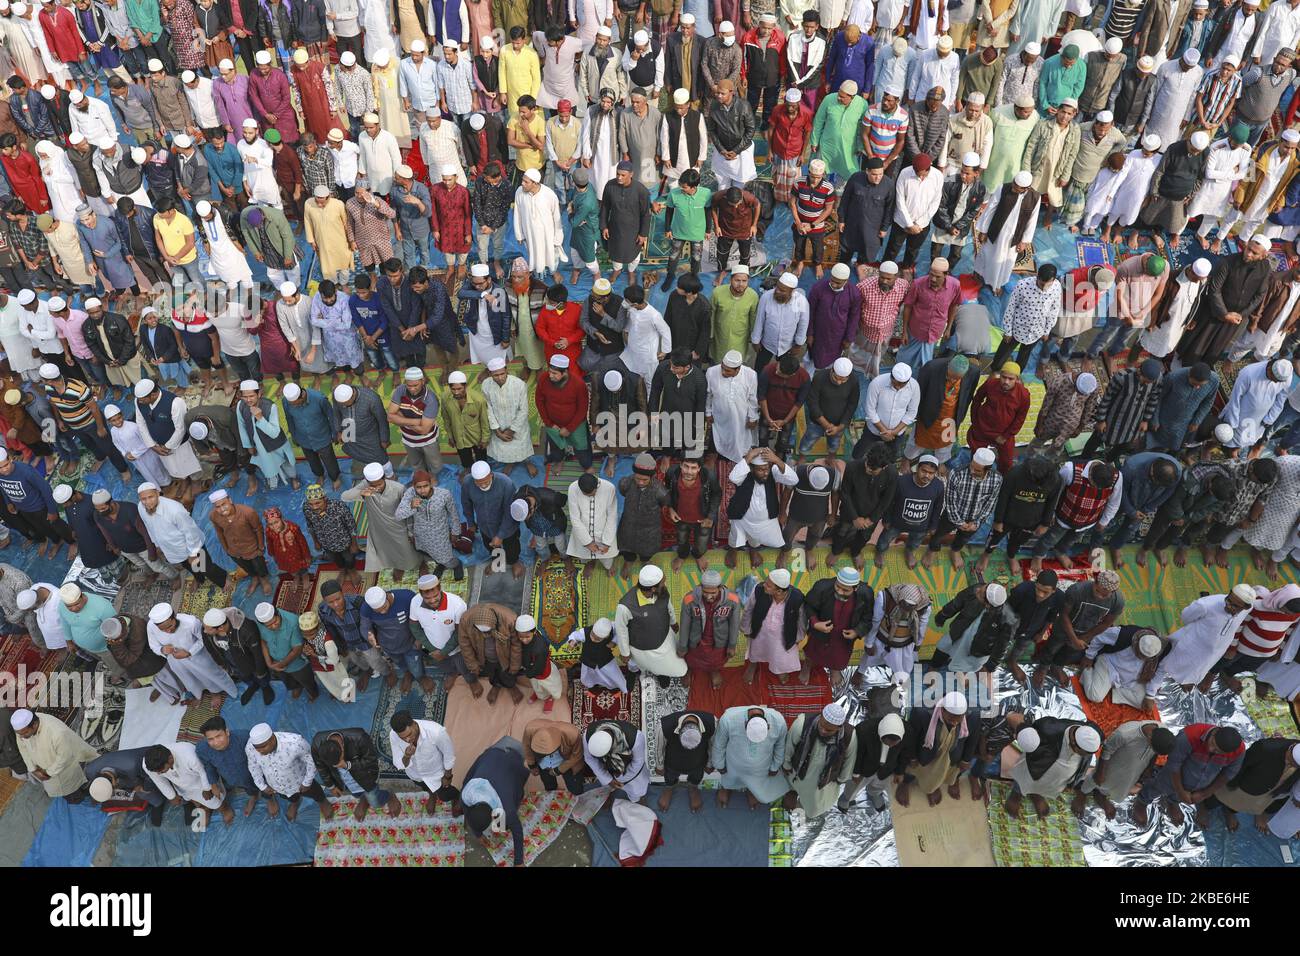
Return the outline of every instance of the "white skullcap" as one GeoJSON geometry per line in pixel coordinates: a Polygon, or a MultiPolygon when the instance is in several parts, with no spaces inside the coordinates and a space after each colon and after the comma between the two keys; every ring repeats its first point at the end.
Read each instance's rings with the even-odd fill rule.
{"type": "Polygon", "coordinates": [[[951,36],[947,34],[943,34],[938,38],[937,45],[938,49],[946,51],[953,50],[954,42],[951,36]]]}
{"type": "Polygon", "coordinates": [[[296,284],[286,280],[279,285],[279,294],[283,297],[290,297],[298,293],[298,288],[296,284]]]}
{"type": "Polygon", "coordinates": [[[1212,264],[1207,258],[1198,258],[1193,262],[1192,267],[1193,273],[1200,278],[1208,277],[1212,269],[1212,264]]]}
{"type": "Polygon", "coordinates": [[[912,377],[912,369],[907,363],[897,363],[892,366],[891,372],[891,376],[893,380],[901,384],[909,382],[912,377]]]}
{"type": "Polygon", "coordinates": [[[843,725],[847,719],[848,713],[846,705],[841,700],[835,700],[826,704],[822,709],[821,716],[826,722],[838,727],[843,725]]]}
{"type": "Polygon", "coordinates": [[[611,751],[613,743],[613,739],[611,734],[603,730],[599,730],[594,733],[588,738],[587,745],[590,754],[598,759],[604,757],[611,751]]]}
{"type": "Polygon", "coordinates": [[[47,300],[47,307],[49,311],[53,313],[62,311],[67,308],[67,301],[61,296],[54,295],[47,300]]]}
{"type": "Polygon", "coordinates": [[[377,51],[372,59],[373,65],[383,68],[387,66],[391,60],[391,54],[388,48],[384,47],[377,51]]]}
{"type": "Polygon", "coordinates": [[[991,582],[986,585],[985,598],[989,605],[996,608],[1004,605],[1007,599],[1007,592],[1005,586],[997,582],[991,582]]]}
{"type": "Polygon", "coordinates": [[[814,466],[808,474],[809,482],[814,489],[819,491],[825,489],[828,485],[830,481],[830,475],[826,468],[822,466],[814,466]]]}
{"type": "Polygon", "coordinates": [[[1108,110],[1104,110],[1096,114],[1095,121],[1102,124],[1111,124],[1114,120],[1114,116],[1112,112],[1108,110]]]}
{"type": "Polygon", "coordinates": [[[1087,724],[1076,726],[1074,733],[1074,743],[1081,749],[1088,753],[1095,753],[1101,748],[1102,740],[1100,733],[1093,727],[1087,724]]]}
{"type": "Polygon", "coordinates": [[[802,98],[802,94],[799,88],[795,87],[790,87],[785,94],[785,101],[788,103],[798,103],[802,98]]]}
{"type": "Polygon", "coordinates": [[[198,78],[195,72],[189,69],[182,71],[181,78],[184,83],[194,82],[198,78]]]}
{"type": "Polygon", "coordinates": [[[638,574],[638,585],[645,587],[654,587],[661,583],[664,577],[662,569],[655,565],[643,565],[638,574]]]}
{"type": "Polygon", "coordinates": [[[348,67],[355,65],[356,61],[355,54],[351,51],[344,51],[340,57],[340,61],[343,66],[348,67]]]}
{"type": "Polygon", "coordinates": [[[368,481],[378,481],[384,477],[384,468],[382,464],[375,462],[367,464],[363,469],[363,477],[368,481]]]}
{"type": "Polygon", "coordinates": [[[609,27],[602,24],[602,25],[598,27],[596,32],[597,36],[612,37],[612,32],[609,27]]]}
{"type": "Polygon", "coordinates": [[[179,134],[173,138],[173,145],[179,148],[188,148],[193,145],[193,141],[191,137],[186,134],[179,134]]]}
{"type": "Polygon", "coordinates": [[[548,363],[551,367],[561,369],[568,369],[571,364],[569,357],[562,353],[551,356],[548,363]]]}
{"type": "Polygon", "coordinates": [[[228,492],[224,489],[217,489],[208,496],[209,501],[214,504],[229,498],[228,492]]]}
{"type": "Polygon", "coordinates": [[[162,623],[171,618],[175,614],[172,607],[169,603],[163,602],[154,605],[149,611],[148,618],[151,623],[158,624],[162,623]]]}
{"type": "Polygon", "coordinates": [[[1214,428],[1213,433],[1215,439],[1221,444],[1225,444],[1233,440],[1234,432],[1233,426],[1226,423],[1221,423],[1214,428]]]}
{"type": "Polygon", "coordinates": [[[842,262],[837,262],[831,268],[831,279],[838,279],[842,282],[846,281],[850,274],[849,267],[842,262]]]}
{"type": "Polygon", "coordinates": [[[962,165],[968,167],[979,167],[982,162],[982,158],[978,152],[970,151],[963,155],[962,160],[962,165]]]}
{"type": "Polygon", "coordinates": [[[899,270],[899,266],[893,261],[886,260],[880,264],[879,271],[881,274],[892,275],[898,274],[899,270]]]}
{"type": "MultiPolygon", "coordinates": [[[[266,65],[271,63],[271,55],[269,50],[258,50],[255,55],[255,63],[262,65],[266,65]]],[[[344,65],[348,65],[346,58],[348,54],[345,53],[342,59],[344,65]]]]}
{"type": "Polygon", "coordinates": [[[1095,392],[1098,386],[1098,381],[1094,374],[1087,372],[1082,372],[1076,379],[1075,383],[1077,391],[1081,394],[1087,396],[1095,392]]]}
{"type": "Polygon", "coordinates": [[[84,93],[78,89],[73,89],[69,94],[69,101],[74,104],[77,104],[83,101],[85,97],[84,93]]]}
{"type": "Polygon", "coordinates": [[[81,588],[75,583],[70,582],[63,585],[59,588],[59,597],[63,604],[69,607],[81,599],[83,593],[81,588]]]}
{"type": "Polygon", "coordinates": [[[282,391],[283,397],[288,401],[296,401],[302,394],[302,388],[296,383],[290,382],[285,385],[282,391]]]}
{"type": "Polygon", "coordinates": [[[447,379],[447,385],[460,384],[467,384],[468,380],[466,375],[462,372],[458,370],[452,372],[447,379]]]}
{"type": "Polygon", "coordinates": [[[448,163],[449,164],[443,164],[440,168],[440,174],[442,177],[453,176],[453,177],[458,175],[459,169],[457,165],[448,163]]]}
{"type": "Polygon", "coordinates": [[[490,50],[495,48],[495,43],[492,37],[487,35],[485,35],[480,37],[479,44],[481,50],[490,50]]]}
{"type": "Polygon", "coordinates": [[[599,637],[608,637],[612,632],[612,623],[608,618],[602,617],[596,620],[592,625],[592,630],[595,635],[599,637]]]}
{"type": "Polygon", "coordinates": [[[527,632],[535,630],[537,626],[537,622],[533,616],[526,614],[521,614],[516,618],[515,629],[518,632],[527,632]]]}
{"type": "Polygon", "coordinates": [[[20,610],[29,610],[35,607],[39,600],[39,596],[34,588],[28,588],[18,593],[16,597],[16,604],[20,610]]]}
{"type": "Polygon", "coordinates": [[[1033,176],[1028,170],[1020,170],[1013,179],[1014,185],[1024,188],[1026,188],[1033,184],[1033,176]]]}
{"type": "Polygon", "coordinates": [[[1262,233],[1257,233],[1250,238],[1249,243],[1265,250],[1271,250],[1272,246],[1272,240],[1267,236],[1262,233]]]}
{"type": "Polygon", "coordinates": [[[1210,139],[1209,134],[1202,130],[1197,130],[1190,138],[1190,143],[1193,149],[1199,150],[1203,150],[1209,145],[1210,139]]]}
{"type": "Polygon", "coordinates": [[[1283,141],[1294,144],[1296,143],[1300,143],[1300,131],[1293,129],[1286,129],[1282,134],[1283,141]]]}
{"type": "Polygon", "coordinates": [[[59,504],[65,504],[71,499],[73,492],[72,486],[65,484],[58,484],[52,491],[52,496],[54,501],[59,504]]]}
{"type": "Polygon", "coordinates": [[[159,486],[152,482],[142,482],[137,488],[137,494],[141,495],[147,492],[159,492],[159,486]]]}
{"type": "Polygon", "coordinates": [[[1153,633],[1149,633],[1142,635],[1139,639],[1137,649],[1139,654],[1145,658],[1151,658],[1157,655],[1160,651],[1162,647],[1162,643],[1159,637],[1153,633]]]}
{"type": "Polygon", "coordinates": [[[481,131],[485,125],[485,119],[483,115],[478,113],[473,113],[469,118],[469,126],[475,131],[481,131]]]}
{"type": "Polygon", "coordinates": [[[205,217],[212,212],[212,207],[210,202],[206,200],[200,200],[195,205],[195,212],[201,217],[205,217]]]}
{"type": "Polygon", "coordinates": [[[522,499],[516,499],[511,503],[510,510],[510,516],[517,522],[522,522],[527,519],[529,511],[529,506],[526,500],[522,499]]]}
{"type": "Polygon", "coordinates": [[[940,702],[940,707],[944,710],[956,716],[962,716],[966,714],[969,705],[966,696],[962,693],[958,691],[952,691],[945,695],[940,702]]]}
{"type": "Polygon", "coordinates": [[[224,625],[227,621],[228,617],[225,611],[219,608],[211,608],[203,614],[202,622],[205,626],[212,627],[219,627],[224,625]]]}
{"type": "Polygon", "coordinates": [[[473,264],[470,268],[470,275],[476,278],[484,278],[490,276],[490,269],[486,263],[479,262],[473,264]]]}
{"type": "Polygon", "coordinates": [[[1240,66],[1240,57],[1236,54],[1230,54],[1222,58],[1221,64],[1230,64],[1235,67],[1240,66]]]}
{"type": "Polygon", "coordinates": [[[147,62],[147,68],[149,72],[162,72],[164,69],[164,64],[159,58],[150,58],[147,62]]]}
{"type": "Polygon", "coordinates": [[[639,46],[647,44],[650,42],[650,38],[648,34],[645,30],[637,30],[634,34],[632,39],[635,45],[639,46]]]}
{"type": "Polygon", "coordinates": [[[421,381],[424,377],[424,373],[422,369],[415,366],[411,366],[404,370],[403,376],[405,381],[421,381]]]}
{"type": "Polygon", "coordinates": [[[264,722],[257,724],[250,729],[249,734],[249,742],[256,746],[266,743],[273,735],[273,731],[269,724],[264,722]]]}
{"type": "Polygon", "coordinates": [[[1140,56],[1136,64],[1139,72],[1149,72],[1154,69],[1155,63],[1154,58],[1148,55],[1140,56]]]}
{"type": "Polygon", "coordinates": [[[540,183],[542,178],[540,171],[534,168],[530,168],[524,172],[524,177],[534,183],[540,183]]]}
{"type": "Polygon", "coordinates": [[[154,389],[156,384],[150,379],[144,378],[138,381],[134,387],[134,393],[137,398],[147,397],[154,389]]]}
{"type": "Polygon", "coordinates": [[[1123,41],[1117,37],[1112,37],[1106,41],[1104,48],[1106,53],[1113,55],[1120,53],[1123,48],[1123,41]]]}
{"type": "Polygon", "coordinates": [[[1016,743],[1021,752],[1027,754],[1035,752],[1041,744],[1041,738],[1038,732],[1032,727],[1025,727],[1016,734],[1016,743]]]}
{"type": "Polygon", "coordinates": [[[680,731],[679,740],[684,749],[691,750],[695,750],[700,744],[702,740],[702,735],[699,728],[693,724],[689,724],[680,731]]]}
{"type": "Polygon", "coordinates": [[[945,257],[937,257],[931,260],[931,271],[937,271],[947,273],[950,269],[950,265],[949,260],[945,257]]]}
{"type": "Polygon", "coordinates": [[[258,121],[250,117],[243,120],[242,125],[242,129],[258,129],[258,121]]]}
{"type": "Polygon", "coordinates": [[[70,144],[75,146],[87,141],[86,138],[81,132],[74,132],[69,135],[68,140],[70,144]]]}
{"type": "Polygon", "coordinates": [[[28,305],[35,301],[37,297],[35,291],[25,288],[18,292],[17,297],[17,301],[22,305],[28,305]]]}
{"type": "Polygon", "coordinates": [[[434,574],[426,574],[420,576],[417,580],[416,584],[418,589],[422,590],[434,587],[440,584],[440,578],[434,574]]]}
{"type": "Polygon", "coordinates": [[[112,495],[107,489],[98,489],[92,493],[91,499],[93,504],[105,504],[112,500],[112,495]]]}
{"type": "Polygon", "coordinates": [[[1292,364],[1289,360],[1282,359],[1278,359],[1271,364],[1270,369],[1271,375],[1275,380],[1288,381],[1292,378],[1294,371],[1292,364]]]}
{"type": "Polygon", "coordinates": [[[790,272],[784,272],[778,280],[781,285],[791,289],[797,288],[799,280],[797,276],[790,272]]]}
{"type": "Polygon", "coordinates": [[[723,357],[722,362],[723,366],[729,368],[739,368],[742,364],[743,358],[738,350],[733,350],[728,351],[723,357]]]}
{"type": "Polygon", "coordinates": [[[421,39],[415,39],[410,46],[410,52],[425,52],[427,49],[426,43],[421,39]]]}
{"type": "Polygon", "coordinates": [[[720,35],[729,32],[734,33],[735,29],[734,25],[731,21],[723,20],[718,26],[718,31],[720,35]]]}
{"type": "Polygon", "coordinates": [[[322,183],[315,186],[312,193],[314,198],[326,198],[330,196],[330,187],[322,183]]]}
{"type": "Polygon", "coordinates": [[[1194,66],[1200,62],[1200,51],[1194,47],[1191,47],[1182,54],[1182,61],[1190,66],[1194,66]]]}
{"type": "Polygon", "coordinates": [[[1028,53],[1035,56],[1040,55],[1042,50],[1040,42],[1032,41],[1025,45],[1024,52],[1028,53]]]}
{"type": "Polygon", "coordinates": [[[61,375],[59,368],[52,363],[45,363],[40,366],[39,374],[42,379],[51,380],[58,379],[61,375]]]}
{"type": "Polygon", "coordinates": [[[834,361],[832,365],[832,369],[836,375],[843,377],[847,377],[853,373],[853,365],[850,359],[842,356],[834,361]]]}
{"type": "Polygon", "coordinates": [[[623,381],[623,377],[619,371],[611,369],[603,374],[602,381],[604,387],[611,392],[617,391],[622,387],[623,381]]]}
{"type": "Polygon", "coordinates": [[[983,446],[974,452],[973,459],[975,463],[985,467],[992,466],[996,460],[996,456],[992,449],[986,446],[983,446]]]}
{"type": "MultiPolygon", "coordinates": [[[[986,100],[985,94],[979,91],[972,91],[966,95],[965,101],[966,105],[975,105],[979,106],[985,104],[986,100]]],[[[968,153],[967,155],[972,155],[968,153]]],[[[971,164],[963,163],[969,165],[971,164]]]]}
{"type": "Polygon", "coordinates": [[[1162,144],[1162,138],[1158,135],[1153,133],[1149,133],[1142,137],[1141,144],[1143,149],[1149,151],[1153,152],[1158,150],[1162,144]]]}
{"type": "Polygon", "coordinates": [[[333,397],[336,402],[347,402],[353,397],[354,391],[351,385],[340,384],[333,390],[333,397]]]}
{"type": "Polygon", "coordinates": [[[188,428],[188,433],[190,437],[201,441],[207,438],[209,431],[207,425],[199,420],[190,424],[188,428]]]}
{"type": "Polygon", "coordinates": [[[789,570],[784,568],[775,568],[768,573],[768,580],[777,587],[784,590],[790,587],[792,578],[789,570]]]}
{"type": "Polygon", "coordinates": [[[106,777],[101,775],[96,777],[89,783],[88,793],[90,797],[98,803],[103,803],[111,799],[114,793],[114,787],[111,781],[106,777]]]}
{"type": "Polygon", "coordinates": [[[474,461],[470,471],[471,475],[474,480],[482,480],[488,477],[491,472],[491,466],[485,461],[474,461]]]}
{"type": "Polygon", "coordinates": [[[771,732],[766,717],[762,716],[753,716],[746,723],[746,736],[749,741],[755,743],[760,743],[766,740],[771,732]]]}
{"type": "Polygon", "coordinates": [[[254,615],[257,621],[264,624],[272,621],[276,615],[276,610],[274,606],[268,602],[261,602],[255,608],[254,615]]]}
{"type": "Polygon", "coordinates": [[[696,20],[695,16],[690,13],[682,13],[679,18],[679,23],[685,25],[691,25],[695,24],[696,20]]]}
{"type": "Polygon", "coordinates": [[[375,609],[382,607],[387,599],[387,593],[382,587],[376,586],[372,586],[365,591],[364,598],[365,602],[370,608],[375,609]]]}
{"type": "Polygon", "coordinates": [[[240,382],[239,389],[241,392],[250,391],[256,391],[260,390],[260,385],[258,381],[253,379],[247,379],[240,382]]]}
{"type": "Polygon", "coordinates": [[[682,105],[688,103],[690,100],[690,93],[688,89],[680,88],[674,91],[672,95],[673,102],[678,105],[682,105]]]}
{"type": "Polygon", "coordinates": [[[506,362],[504,358],[500,356],[495,356],[487,362],[486,367],[487,371],[492,372],[500,371],[506,369],[506,362]]]}

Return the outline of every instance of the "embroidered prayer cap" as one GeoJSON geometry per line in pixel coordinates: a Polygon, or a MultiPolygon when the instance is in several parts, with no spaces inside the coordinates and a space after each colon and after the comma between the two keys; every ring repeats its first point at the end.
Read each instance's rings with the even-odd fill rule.
{"type": "Polygon", "coordinates": [[[738,350],[728,350],[728,352],[723,356],[722,365],[727,368],[739,368],[743,363],[743,358],[738,350]]]}
{"type": "Polygon", "coordinates": [[[1096,577],[1096,583],[1105,591],[1109,593],[1119,590],[1120,580],[1118,573],[1112,569],[1106,569],[1099,572],[1096,577]]]}
{"type": "Polygon", "coordinates": [[[760,743],[766,740],[770,734],[770,729],[767,720],[765,716],[753,716],[746,723],[746,736],[749,741],[753,743],[760,743]]]}
{"type": "Polygon", "coordinates": [[[638,474],[647,475],[653,475],[657,469],[657,464],[655,458],[647,452],[641,452],[635,457],[633,465],[633,471],[638,474]]]}
{"type": "Polygon", "coordinates": [[[273,735],[273,731],[269,724],[263,722],[257,724],[249,730],[249,742],[256,746],[263,744],[271,739],[273,735]]]}
{"type": "Polygon", "coordinates": [[[521,522],[527,519],[529,511],[529,506],[526,500],[521,498],[513,500],[510,506],[510,516],[517,522],[521,522]]]}
{"type": "Polygon", "coordinates": [[[837,570],[836,577],[837,582],[848,587],[855,587],[861,583],[861,574],[854,566],[845,566],[837,570]]]}
{"type": "Polygon", "coordinates": [[[275,606],[268,602],[261,602],[255,608],[254,615],[257,621],[264,624],[269,623],[276,617],[276,611],[275,606]]]}
{"type": "MultiPolygon", "coordinates": [[[[61,601],[64,605],[70,607],[80,600],[83,594],[82,589],[75,583],[70,582],[61,586],[58,593],[61,601]]],[[[59,487],[69,487],[65,485],[59,487]]]]}
{"type": "Polygon", "coordinates": [[[847,719],[848,713],[848,709],[844,703],[840,700],[833,700],[824,706],[821,713],[821,717],[828,723],[838,727],[843,725],[847,719]]]}
{"type": "MultiPolygon", "coordinates": [[[[796,103],[800,102],[802,95],[801,91],[796,87],[792,87],[786,90],[784,99],[788,103],[796,103]]],[[[677,92],[686,94],[686,90],[681,90],[677,92]]],[[[680,102],[685,102],[685,99],[680,102]]]]}
{"type": "Polygon", "coordinates": [[[780,589],[784,590],[790,588],[792,579],[790,571],[784,568],[775,568],[768,573],[768,581],[780,589]]]}
{"type": "Polygon", "coordinates": [[[1097,378],[1093,373],[1083,372],[1076,378],[1075,383],[1077,391],[1081,394],[1086,396],[1091,394],[1096,391],[1098,384],[1097,378]]]}
{"type": "Polygon", "coordinates": [[[1209,276],[1213,268],[1210,260],[1203,258],[1199,258],[1192,263],[1192,271],[1197,277],[1204,278],[1209,276]]]}
{"type": "Polygon", "coordinates": [[[1016,734],[1016,745],[1021,752],[1026,754],[1033,753],[1040,746],[1041,740],[1039,733],[1032,727],[1024,727],[1016,734]]]}
{"type": "Polygon", "coordinates": [[[716,588],[722,586],[722,574],[715,569],[708,569],[701,575],[701,584],[703,587],[716,588]]]}

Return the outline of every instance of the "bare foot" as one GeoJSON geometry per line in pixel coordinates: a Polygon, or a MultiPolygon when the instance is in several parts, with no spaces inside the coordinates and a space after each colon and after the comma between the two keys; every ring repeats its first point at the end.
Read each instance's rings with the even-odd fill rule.
{"type": "Polygon", "coordinates": [[[1183,568],[1186,566],[1187,560],[1187,551],[1185,547],[1179,546],[1175,551],[1173,562],[1176,567],[1183,568]]]}
{"type": "MultiPolygon", "coordinates": [[[[925,568],[929,569],[932,565],[933,556],[934,552],[927,548],[924,552],[922,556],[921,562],[925,568]]],[[[914,561],[913,563],[909,563],[909,567],[915,567],[914,561]]]]}
{"type": "Polygon", "coordinates": [[[674,788],[668,787],[664,787],[657,803],[660,812],[667,812],[670,808],[674,792],[674,788]]]}
{"type": "Polygon", "coordinates": [[[1007,814],[1014,819],[1018,819],[1020,810],[1023,800],[1022,796],[1018,793],[1012,793],[1005,803],[1004,808],[1007,814]]]}
{"type": "Polygon", "coordinates": [[[747,685],[752,685],[756,671],[756,663],[749,663],[746,667],[745,671],[742,677],[743,682],[747,685]]]}

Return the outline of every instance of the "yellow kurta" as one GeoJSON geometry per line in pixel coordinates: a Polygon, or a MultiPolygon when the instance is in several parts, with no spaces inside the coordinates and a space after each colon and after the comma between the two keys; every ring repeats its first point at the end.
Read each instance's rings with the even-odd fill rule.
{"type": "Polygon", "coordinates": [[[415,5],[415,0],[398,0],[397,5],[399,25],[399,38],[404,53],[409,53],[413,42],[418,39],[428,43],[428,39],[420,28],[415,5]]]}
{"type": "Polygon", "coordinates": [[[507,43],[500,55],[499,80],[500,90],[505,96],[511,118],[518,113],[517,101],[519,97],[526,95],[538,96],[541,86],[540,60],[531,46],[526,46],[517,52],[507,43]]]}
{"type": "Polygon", "coordinates": [[[371,73],[375,99],[381,127],[394,135],[403,149],[408,148],[412,141],[411,127],[399,93],[398,64],[391,60],[386,67],[381,68],[372,64],[371,73]]]}
{"type": "Polygon", "coordinates": [[[52,716],[39,714],[37,733],[25,738],[15,733],[17,747],[29,770],[40,769],[49,775],[49,779],[41,782],[47,795],[53,798],[66,796],[74,793],[86,783],[87,779],[81,765],[98,757],[98,752],[66,725],[52,716]]]}
{"type": "Polygon", "coordinates": [[[332,198],[322,207],[313,199],[306,202],[303,216],[307,241],[315,250],[320,259],[322,275],[331,276],[336,272],[352,270],[353,254],[350,248],[350,229],[344,204],[336,198],[332,198]]]}
{"type": "Polygon", "coordinates": [[[55,227],[52,231],[45,233],[52,254],[58,261],[69,280],[77,285],[94,286],[94,278],[89,274],[80,245],[75,226],[67,222],[57,221],[55,227]]]}

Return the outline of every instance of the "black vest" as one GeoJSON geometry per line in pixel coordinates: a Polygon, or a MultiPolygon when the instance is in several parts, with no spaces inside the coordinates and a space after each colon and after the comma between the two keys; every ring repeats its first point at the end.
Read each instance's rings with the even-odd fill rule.
{"type": "MultiPolygon", "coordinates": [[[[788,650],[797,643],[797,626],[803,603],[803,594],[796,589],[790,589],[784,604],[784,616],[782,636],[784,647],[788,650]]],[[[759,632],[772,605],[772,599],[761,586],[755,596],[755,603],[751,621],[751,638],[759,632]]]]}
{"type": "Polygon", "coordinates": [[[688,162],[693,166],[699,162],[701,143],[698,118],[700,114],[691,108],[684,117],[673,110],[666,114],[668,132],[669,148],[668,161],[675,163],[678,154],[681,133],[684,119],[692,121],[685,124],[686,132],[688,162]]]}

